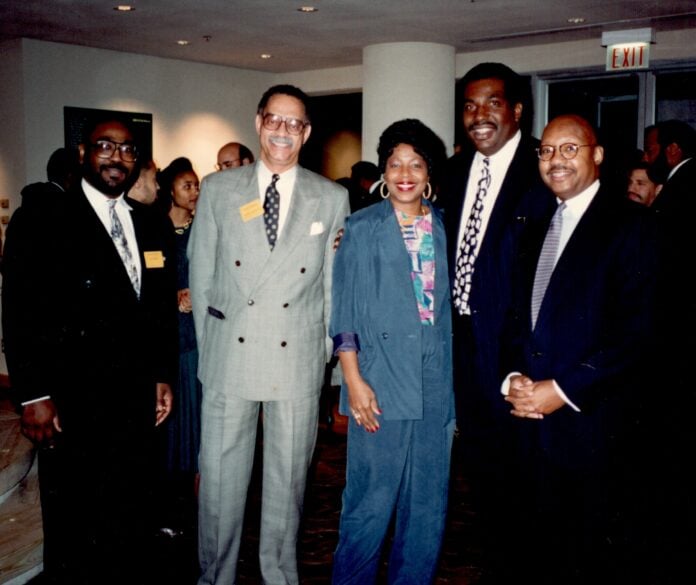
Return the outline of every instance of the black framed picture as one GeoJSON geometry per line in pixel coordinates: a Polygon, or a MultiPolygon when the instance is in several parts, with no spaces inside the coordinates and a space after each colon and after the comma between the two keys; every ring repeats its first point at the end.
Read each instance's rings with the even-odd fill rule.
{"type": "Polygon", "coordinates": [[[64,121],[65,147],[71,149],[77,149],[82,140],[82,136],[85,125],[96,116],[101,117],[105,115],[112,116],[116,119],[121,119],[132,127],[136,134],[135,138],[140,150],[140,159],[145,160],[152,158],[152,114],[76,107],[64,106],[64,121]]]}

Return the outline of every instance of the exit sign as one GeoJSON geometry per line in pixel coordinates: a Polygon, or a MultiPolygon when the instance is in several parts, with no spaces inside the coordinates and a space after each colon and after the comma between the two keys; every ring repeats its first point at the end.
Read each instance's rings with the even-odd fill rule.
{"type": "Polygon", "coordinates": [[[650,44],[643,42],[628,43],[616,44],[607,46],[606,63],[606,71],[619,71],[641,69],[647,69],[649,66],[649,60],[650,44]]]}

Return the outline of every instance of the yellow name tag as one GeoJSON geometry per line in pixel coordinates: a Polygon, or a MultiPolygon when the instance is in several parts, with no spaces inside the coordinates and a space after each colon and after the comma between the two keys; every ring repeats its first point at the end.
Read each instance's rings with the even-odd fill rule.
{"type": "Polygon", "coordinates": [[[259,199],[256,199],[246,204],[241,206],[239,209],[242,220],[245,222],[260,216],[263,215],[263,208],[261,203],[259,199]]]}
{"type": "Polygon", "coordinates": [[[144,257],[146,268],[150,269],[153,268],[163,268],[165,260],[162,251],[144,251],[144,257]]]}

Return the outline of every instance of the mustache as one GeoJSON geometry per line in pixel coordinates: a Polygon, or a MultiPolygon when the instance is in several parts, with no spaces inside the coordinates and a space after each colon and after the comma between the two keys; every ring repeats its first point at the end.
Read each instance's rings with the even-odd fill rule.
{"type": "Polygon", "coordinates": [[[293,145],[293,141],[290,137],[284,136],[271,136],[269,140],[273,143],[280,144],[287,146],[291,146],[293,145]]]}
{"type": "Polygon", "coordinates": [[[572,168],[566,166],[561,164],[555,164],[549,168],[547,172],[547,174],[552,172],[559,171],[572,171],[572,168]]]}

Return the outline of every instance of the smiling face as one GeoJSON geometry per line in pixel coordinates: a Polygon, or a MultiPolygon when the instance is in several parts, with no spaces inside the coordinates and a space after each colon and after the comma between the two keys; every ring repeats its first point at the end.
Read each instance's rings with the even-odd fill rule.
{"type": "Polygon", "coordinates": [[[83,168],[84,178],[94,187],[108,197],[116,197],[128,190],[137,177],[133,175],[137,163],[124,161],[121,157],[120,151],[117,147],[109,158],[102,158],[97,155],[97,150],[93,145],[102,140],[112,141],[117,144],[133,143],[134,139],[129,129],[121,123],[116,121],[109,121],[97,125],[89,138],[89,144],[81,144],[79,148],[80,158],[83,168]]]}
{"type": "Polygon", "coordinates": [[[392,204],[394,208],[410,215],[419,215],[421,211],[421,198],[429,180],[427,162],[415,151],[411,145],[401,143],[396,146],[386,162],[383,178],[387,186],[392,204]]]}
{"type": "Polygon", "coordinates": [[[306,122],[306,113],[302,102],[297,98],[284,94],[276,94],[271,96],[263,112],[256,115],[256,128],[260,141],[260,158],[272,173],[281,173],[297,165],[301,148],[309,137],[312,128],[308,123],[298,135],[294,135],[287,132],[286,124],[282,122],[276,130],[269,130],[263,126],[263,115],[272,114],[287,118],[292,118],[306,122]]]}
{"type": "Polygon", "coordinates": [[[551,159],[547,161],[539,160],[539,169],[542,179],[558,198],[566,200],[578,195],[599,178],[599,166],[603,159],[603,148],[596,145],[596,136],[591,126],[582,117],[570,115],[557,117],[548,124],[543,133],[541,140],[542,146],[553,146],[555,151],[551,159]],[[561,155],[559,147],[565,144],[574,144],[580,147],[575,158],[567,159],[561,155]]]}
{"type": "Polygon", "coordinates": [[[511,104],[507,99],[505,93],[505,85],[502,80],[494,78],[488,78],[467,83],[464,93],[463,123],[467,133],[477,150],[486,156],[490,156],[498,152],[515,134],[518,130],[522,111],[522,103],[511,104]]]}

